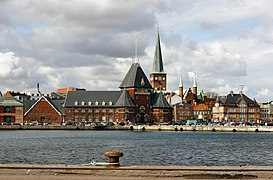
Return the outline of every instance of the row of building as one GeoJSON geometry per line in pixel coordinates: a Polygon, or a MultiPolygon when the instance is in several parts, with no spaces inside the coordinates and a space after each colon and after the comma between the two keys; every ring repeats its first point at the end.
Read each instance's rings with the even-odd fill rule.
{"type": "Polygon", "coordinates": [[[177,92],[167,91],[167,74],[164,70],[159,33],[157,33],[157,38],[152,71],[148,80],[140,64],[137,61],[132,64],[120,85],[118,91],[88,91],[84,89],[72,88],[63,88],[49,94],[45,95],[40,92],[38,84],[36,93],[28,94],[10,91],[6,92],[3,96],[0,92],[0,122],[9,124],[12,123],[20,123],[43,122],[54,124],[59,124],[65,122],[114,122],[119,123],[124,122],[158,124],[171,124],[180,121],[192,119],[201,119],[205,121],[230,122],[253,122],[257,123],[264,122],[272,122],[273,116],[273,103],[271,102],[258,104],[256,101],[251,99],[241,92],[237,93],[232,92],[225,96],[218,96],[217,94],[207,93],[201,90],[198,93],[196,77],[194,80],[193,87],[187,89],[183,87],[183,83],[181,78],[177,92]]]}

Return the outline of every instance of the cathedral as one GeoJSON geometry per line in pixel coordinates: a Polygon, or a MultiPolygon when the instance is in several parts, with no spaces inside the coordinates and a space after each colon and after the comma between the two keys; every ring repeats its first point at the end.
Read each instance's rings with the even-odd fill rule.
{"type": "Polygon", "coordinates": [[[172,108],[165,98],[162,91],[167,91],[167,75],[164,69],[160,43],[160,38],[158,30],[157,32],[157,36],[155,52],[153,63],[153,67],[149,80],[146,76],[140,64],[138,63],[132,63],[132,64],[119,87],[120,91],[69,91],[64,102],[65,112],[65,121],[78,123],[81,122],[96,122],[100,123],[102,122],[106,123],[110,122],[121,123],[126,123],[130,122],[138,124],[171,124],[173,116],[172,108]]]}

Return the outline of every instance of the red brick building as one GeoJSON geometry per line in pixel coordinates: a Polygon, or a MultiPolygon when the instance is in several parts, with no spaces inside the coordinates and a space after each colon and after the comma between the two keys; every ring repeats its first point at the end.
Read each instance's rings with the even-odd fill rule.
{"type": "Polygon", "coordinates": [[[59,124],[63,122],[64,116],[64,108],[62,107],[63,101],[64,100],[51,100],[51,99],[41,95],[40,99],[36,100],[28,100],[24,101],[24,120],[26,123],[37,122],[43,122],[55,124],[59,124]]]}
{"type": "Polygon", "coordinates": [[[11,96],[10,92],[8,92],[2,97],[0,97],[0,123],[10,124],[17,123],[23,124],[23,104],[15,98],[11,96]]]}
{"type": "Polygon", "coordinates": [[[254,100],[252,100],[248,97],[241,91],[241,92],[237,94],[232,91],[226,97],[218,98],[217,102],[213,108],[213,118],[215,121],[226,122],[242,122],[259,123],[260,117],[260,107],[258,103],[254,100]]]}
{"type": "Polygon", "coordinates": [[[163,64],[160,46],[159,33],[158,35],[154,61],[153,71],[151,75],[151,85],[139,63],[133,63],[119,87],[121,91],[69,91],[66,97],[64,107],[65,107],[66,121],[79,122],[83,121],[94,122],[130,122],[143,124],[144,123],[152,123],[156,124],[163,123],[171,123],[172,119],[172,108],[166,100],[161,91],[162,89],[166,90],[166,73],[163,72],[163,64]]]}

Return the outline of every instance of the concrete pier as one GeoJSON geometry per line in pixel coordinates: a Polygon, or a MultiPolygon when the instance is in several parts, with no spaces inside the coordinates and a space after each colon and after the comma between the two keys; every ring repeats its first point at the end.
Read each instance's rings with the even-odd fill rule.
{"type": "Polygon", "coordinates": [[[106,166],[104,167],[68,165],[37,165],[15,164],[10,165],[0,165],[0,179],[11,180],[18,179],[22,180],[47,179],[65,180],[76,179],[82,180],[93,179],[97,180],[108,179],[127,179],[131,180],[148,179],[148,180],[155,179],[273,179],[273,166],[245,166],[241,167],[237,166],[128,166],[110,167],[106,166]]]}

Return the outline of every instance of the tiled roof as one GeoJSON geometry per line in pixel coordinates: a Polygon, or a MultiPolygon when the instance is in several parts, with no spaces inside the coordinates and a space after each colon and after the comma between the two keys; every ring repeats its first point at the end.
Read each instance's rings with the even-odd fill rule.
{"type": "Polygon", "coordinates": [[[152,87],[146,76],[139,63],[133,63],[130,68],[121,84],[120,84],[119,88],[128,88],[132,87],[137,88],[152,88],[152,87]]]}
{"type": "Polygon", "coordinates": [[[81,107],[96,107],[100,106],[107,107],[111,107],[115,105],[119,98],[122,93],[122,91],[69,91],[66,97],[64,105],[66,107],[76,107],[74,106],[81,107]]]}
{"type": "Polygon", "coordinates": [[[232,94],[228,94],[226,99],[224,103],[224,105],[237,105],[235,104],[239,103],[240,100],[244,100],[248,105],[249,106],[260,106],[257,104],[258,103],[254,101],[247,97],[246,95],[242,94],[238,94],[230,93],[232,94]]]}
{"type": "Polygon", "coordinates": [[[17,100],[15,99],[17,98],[11,97],[0,97],[0,106],[23,106],[23,104],[17,100]]]}
{"type": "Polygon", "coordinates": [[[153,93],[152,96],[152,107],[161,108],[171,108],[171,107],[163,95],[163,93],[161,92],[157,93],[153,93]]]}
{"type": "Polygon", "coordinates": [[[130,96],[128,92],[127,91],[123,91],[119,98],[115,104],[115,107],[135,107],[135,105],[130,96]]]}

